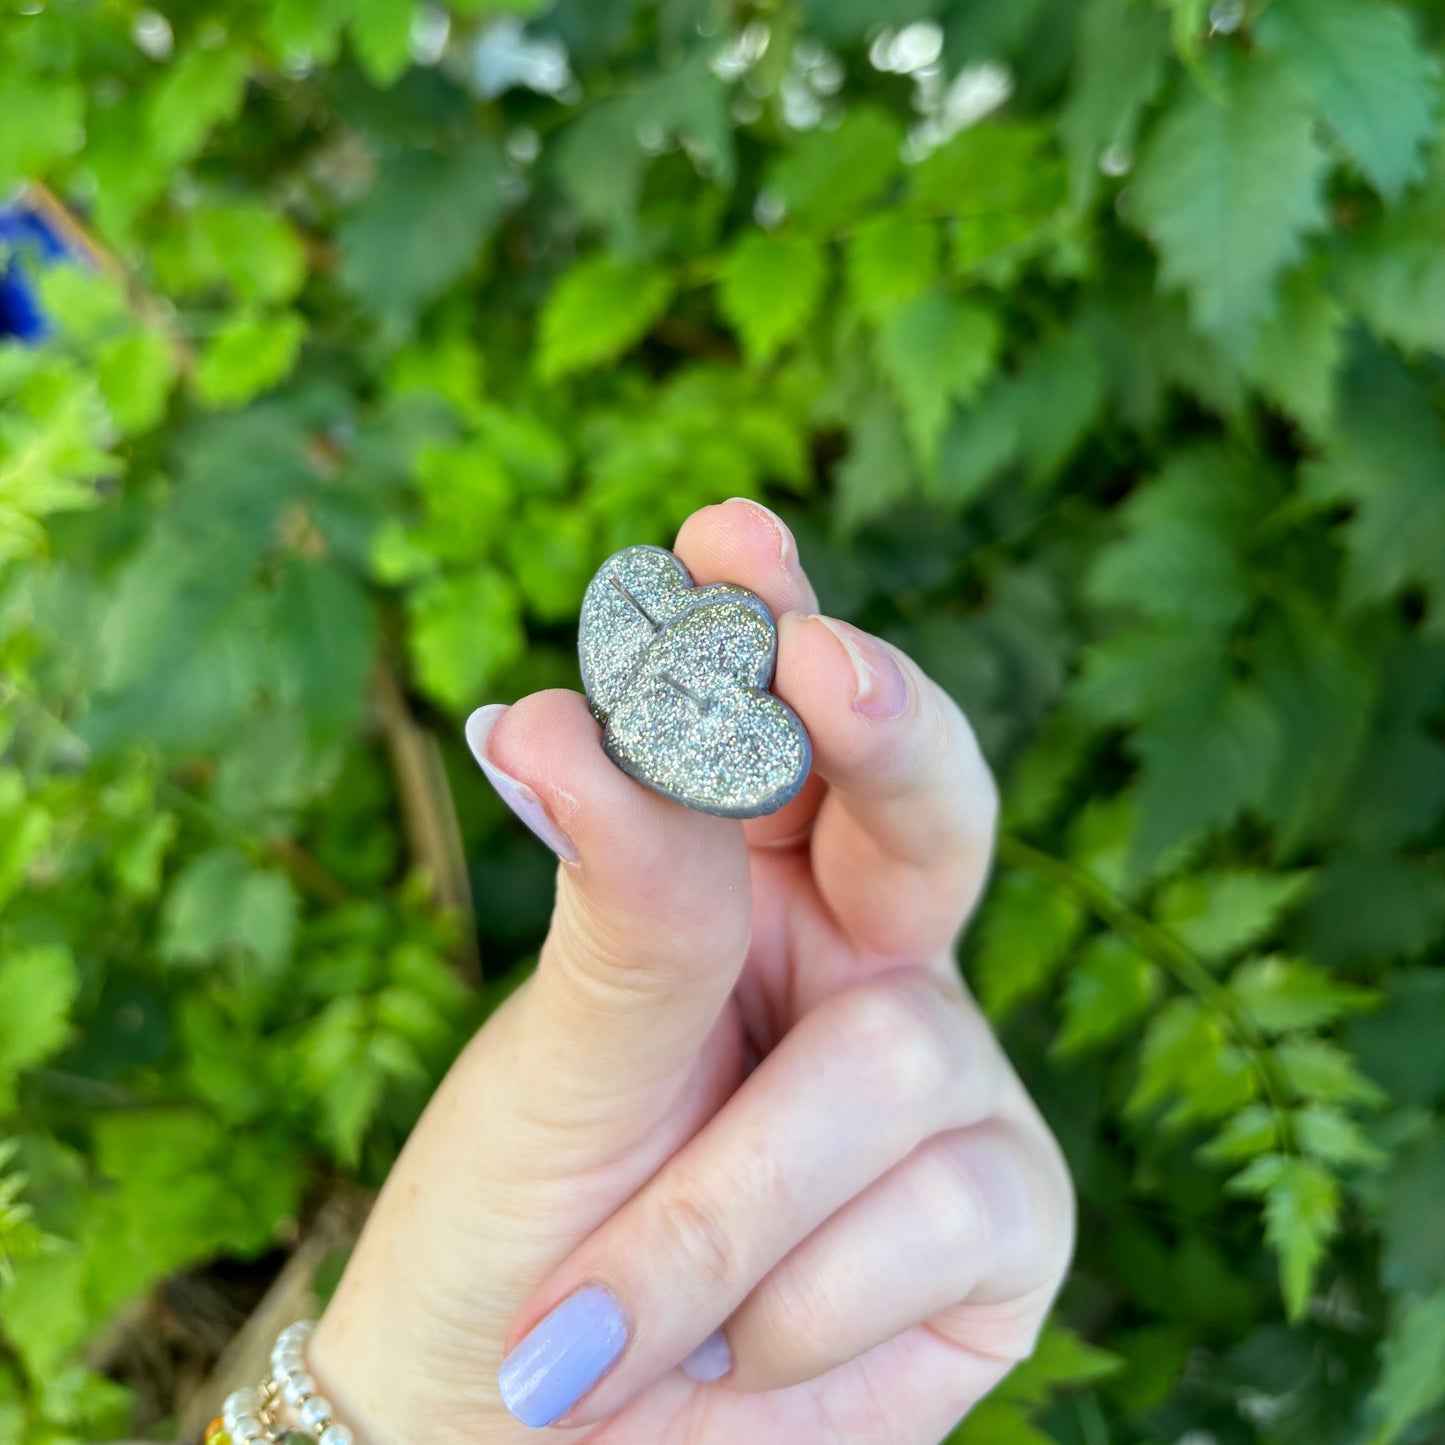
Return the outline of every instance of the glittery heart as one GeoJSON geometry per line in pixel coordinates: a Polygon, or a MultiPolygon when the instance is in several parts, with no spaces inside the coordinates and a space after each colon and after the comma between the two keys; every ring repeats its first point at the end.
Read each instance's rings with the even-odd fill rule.
{"type": "Polygon", "coordinates": [[[754,593],[728,583],[695,587],[684,565],[671,553],[655,546],[633,546],[612,556],[598,570],[584,596],[579,634],[580,669],[592,712],[604,726],[603,749],[625,772],[652,789],[705,813],[744,818],[773,813],[796,795],[808,773],[812,750],[805,730],[794,712],[768,691],[776,660],[776,628],[767,606],[754,593]]]}

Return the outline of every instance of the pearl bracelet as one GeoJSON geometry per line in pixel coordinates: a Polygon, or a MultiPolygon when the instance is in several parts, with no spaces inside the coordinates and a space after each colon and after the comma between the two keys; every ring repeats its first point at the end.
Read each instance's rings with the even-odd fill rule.
{"type": "Polygon", "coordinates": [[[232,1445],[277,1445],[288,1437],[312,1439],[319,1445],[354,1445],[352,1431],[335,1420],[330,1402],[319,1393],[316,1381],[306,1368],[303,1351],[315,1323],[303,1320],[290,1326],[280,1334],[271,1352],[270,1374],[258,1387],[238,1389],[225,1400],[222,1413],[206,1432],[205,1445],[219,1445],[222,1433],[232,1445]]]}

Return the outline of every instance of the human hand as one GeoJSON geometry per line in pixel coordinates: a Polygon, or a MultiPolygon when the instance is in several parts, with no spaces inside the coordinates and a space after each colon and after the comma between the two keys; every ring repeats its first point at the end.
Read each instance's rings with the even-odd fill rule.
{"type": "Polygon", "coordinates": [[[535,975],[489,1019],[442,1084],[393,1170],[309,1351],[313,1373],[361,1445],[524,1441],[528,1424],[565,1423],[592,1445],[933,1444],[1031,1348],[1068,1263],[1073,1237],[1073,1194],[1058,1148],[958,978],[953,944],[987,877],[996,813],[996,790],[963,714],[908,658],[845,624],[812,616],[817,603],[786,529],[762,507],[736,501],[696,513],[674,548],[698,582],[734,581],[760,594],[780,619],[776,692],[798,712],[813,738],[814,777],[779,814],[744,823],[699,815],[643,789],[606,759],[583,697],[554,690],[473,717],[468,737],[502,796],[560,856],[555,914],[535,975]]]}

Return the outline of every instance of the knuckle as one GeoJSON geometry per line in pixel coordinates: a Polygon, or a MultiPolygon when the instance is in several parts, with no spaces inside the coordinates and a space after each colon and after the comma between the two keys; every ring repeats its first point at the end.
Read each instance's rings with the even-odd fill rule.
{"type": "Polygon", "coordinates": [[[965,1283],[976,1271],[976,1261],[991,1257],[994,1247],[994,1221],[984,1189],[962,1150],[943,1138],[916,1154],[910,1174],[914,1216],[922,1221],[946,1266],[957,1266],[965,1276],[965,1283]]]}
{"type": "Polygon", "coordinates": [[[911,977],[853,989],[835,997],[832,1025],[840,1055],[849,1062],[864,1093],[887,1106],[915,1109],[935,1103],[950,1093],[958,1080],[961,1063],[957,1041],[949,1024],[946,1004],[932,980],[911,977]]]}
{"type": "Polygon", "coordinates": [[[662,1192],[655,1206],[655,1218],[649,1222],[648,1239],[657,1241],[665,1258],[675,1259],[691,1279],[705,1291],[730,1285],[737,1271],[737,1254],[730,1229],[714,1198],[689,1180],[678,1180],[662,1192]]]}

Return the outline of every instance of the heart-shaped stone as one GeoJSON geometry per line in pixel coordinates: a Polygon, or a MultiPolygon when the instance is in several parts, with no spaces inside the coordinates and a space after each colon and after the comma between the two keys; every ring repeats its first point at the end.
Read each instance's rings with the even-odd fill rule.
{"type": "Polygon", "coordinates": [[[780,808],[801,789],[811,763],[811,744],[797,715],[769,691],[776,661],[777,631],[770,610],[754,593],[729,583],[695,587],[685,567],[672,553],[654,546],[634,546],[609,557],[593,578],[584,597],[579,634],[579,656],[583,682],[593,713],[604,726],[603,746],[609,757],[639,782],[698,811],[738,818],[762,816],[780,808]]]}

